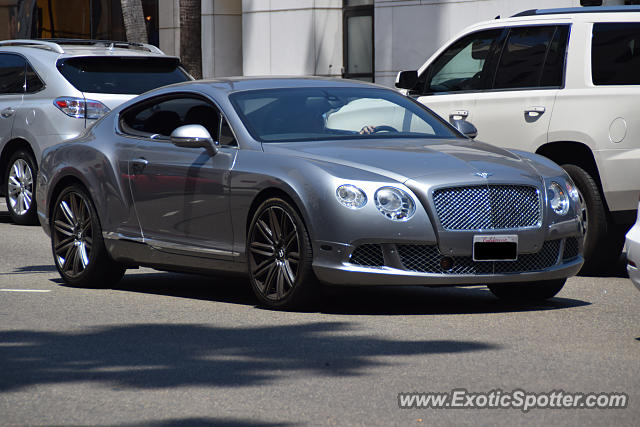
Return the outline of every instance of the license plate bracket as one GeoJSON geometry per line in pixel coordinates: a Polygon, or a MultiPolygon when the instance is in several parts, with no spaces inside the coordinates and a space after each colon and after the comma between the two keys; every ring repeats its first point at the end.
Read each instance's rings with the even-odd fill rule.
{"type": "Polygon", "coordinates": [[[473,240],[473,261],[516,261],[518,252],[518,235],[474,235],[473,240]]]}

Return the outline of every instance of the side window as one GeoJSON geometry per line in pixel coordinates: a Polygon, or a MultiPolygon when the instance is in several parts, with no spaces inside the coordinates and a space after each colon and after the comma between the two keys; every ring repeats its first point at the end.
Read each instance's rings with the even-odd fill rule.
{"type": "Polygon", "coordinates": [[[592,42],[592,77],[594,85],[640,85],[640,23],[602,23],[594,24],[592,42]]]}
{"type": "Polygon", "coordinates": [[[0,94],[9,94],[24,93],[25,79],[25,68],[26,62],[24,58],[18,55],[10,54],[0,54],[0,94]]]}
{"type": "Polygon", "coordinates": [[[26,66],[26,89],[25,87],[27,93],[34,93],[39,91],[44,88],[44,83],[40,79],[35,71],[27,61],[26,66]]]}
{"type": "Polygon", "coordinates": [[[559,26],[557,28],[549,49],[543,70],[540,86],[545,87],[562,87],[564,84],[564,78],[565,62],[568,39],[569,39],[569,26],[559,26]]]}
{"type": "Polygon", "coordinates": [[[556,26],[535,26],[531,27],[516,27],[511,29],[499,62],[493,87],[499,89],[539,87],[547,54],[556,30],[556,26]]]}
{"type": "Polygon", "coordinates": [[[471,34],[455,42],[434,61],[426,72],[425,91],[429,93],[477,90],[485,88],[487,83],[487,78],[490,74],[489,65],[491,61],[487,61],[497,42],[503,30],[497,29],[471,34]]]}
{"type": "Polygon", "coordinates": [[[163,138],[168,138],[177,127],[189,124],[198,124],[203,126],[207,129],[214,140],[218,139],[220,114],[215,106],[202,99],[191,97],[182,97],[178,98],[163,99],[151,104],[145,103],[139,108],[134,107],[123,115],[122,127],[125,132],[140,136],[158,135],[163,138]]]}
{"type": "Polygon", "coordinates": [[[227,146],[238,146],[233,132],[230,126],[225,118],[223,116],[222,120],[220,134],[220,140],[219,138],[220,145],[227,146]]]}

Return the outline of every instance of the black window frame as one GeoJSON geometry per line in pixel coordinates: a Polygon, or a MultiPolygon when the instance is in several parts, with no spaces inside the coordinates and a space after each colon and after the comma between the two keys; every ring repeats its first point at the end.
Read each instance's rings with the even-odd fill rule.
{"type": "Polygon", "coordinates": [[[372,83],[375,83],[375,27],[374,4],[367,5],[349,6],[346,5],[346,1],[343,1],[343,65],[342,78],[349,79],[361,79],[370,78],[372,83]],[[372,53],[371,60],[371,73],[349,73],[348,48],[348,18],[357,17],[359,16],[371,16],[372,53]]]}

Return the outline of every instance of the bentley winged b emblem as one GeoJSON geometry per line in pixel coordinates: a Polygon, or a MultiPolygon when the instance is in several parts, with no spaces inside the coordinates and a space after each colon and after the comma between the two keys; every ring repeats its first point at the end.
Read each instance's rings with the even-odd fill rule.
{"type": "Polygon", "coordinates": [[[485,179],[489,178],[488,177],[493,175],[493,173],[485,172],[476,172],[474,175],[481,177],[485,179]]]}

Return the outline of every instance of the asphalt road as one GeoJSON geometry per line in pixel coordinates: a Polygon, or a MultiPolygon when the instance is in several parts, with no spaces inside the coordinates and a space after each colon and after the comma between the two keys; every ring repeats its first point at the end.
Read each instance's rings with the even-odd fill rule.
{"type": "Polygon", "coordinates": [[[206,277],[164,273],[143,269],[129,272],[115,290],[80,289],[63,286],[52,263],[48,239],[39,227],[16,226],[10,222],[4,205],[0,203],[0,425],[141,425],[164,426],[221,424],[234,426],[345,425],[611,425],[637,425],[640,415],[640,294],[626,277],[622,263],[610,277],[578,277],[570,279],[558,297],[546,303],[527,307],[508,305],[494,298],[485,288],[375,288],[339,289],[326,293],[316,312],[275,312],[257,308],[246,280],[226,277],[206,277]],[[462,388],[475,392],[522,389],[527,392],[624,392],[630,396],[627,409],[534,409],[525,413],[516,409],[398,409],[399,392],[446,392],[462,388]]]}

